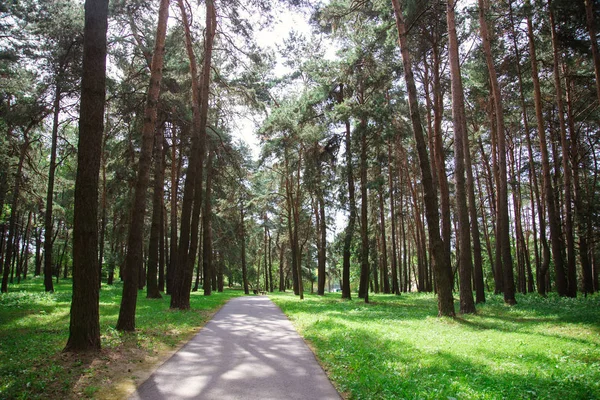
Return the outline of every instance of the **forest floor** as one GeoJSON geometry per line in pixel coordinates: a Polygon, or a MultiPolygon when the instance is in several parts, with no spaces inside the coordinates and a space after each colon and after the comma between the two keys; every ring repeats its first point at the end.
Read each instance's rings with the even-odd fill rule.
{"type": "MultiPolygon", "coordinates": [[[[269,295],[271,299],[280,306],[312,348],[333,382],[346,399],[600,399],[600,295],[567,299],[551,295],[544,299],[534,294],[517,296],[518,304],[512,307],[505,306],[501,297],[487,294],[487,303],[479,306],[476,315],[460,315],[455,318],[438,318],[436,300],[432,294],[370,295],[371,304],[365,304],[360,300],[342,301],[339,294],[330,293],[323,297],[307,295],[302,302],[289,293],[269,295]]],[[[158,366],[193,336],[227,300],[244,292],[230,290],[207,297],[192,292],[190,311],[170,311],[168,295],[159,300],[146,299],[143,291],[138,298],[136,333],[123,334],[114,329],[118,315],[122,285],[102,286],[100,302],[102,352],[94,355],[82,356],[61,352],[67,342],[72,281],[66,280],[56,285],[54,294],[44,293],[42,279],[36,278],[9,287],[9,293],[0,295],[0,399],[38,399],[125,398],[158,366]]]]}
{"type": "Polygon", "coordinates": [[[322,297],[306,294],[303,302],[289,294],[271,294],[271,299],[282,308],[302,336],[308,341],[333,383],[348,399],[600,399],[600,295],[574,298],[560,298],[552,294],[546,299],[533,294],[517,296],[518,305],[511,307],[504,305],[501,296],[487,294],[487,303],[478,306],[477,314],[445,318],[438,318],[436,298],[432,294],[370,295],[369,305],[355,297],[350,301],[342,301],[339,294],[332,293],[322,297]]]}
{"type": "Polygon", "coordinates": [[[62,352],[68,338],[72,280],[64,280],[55,285],[55,293],[45,293],[42,278],[33,278],[14,285],[9,285],[9,293],[0,295],[0,385],[0,399],[106,399],[125,398],[148,377],[150,373],[190,339],[228,299],[244,294],[238,290],[228,290],[205,297],[199,292],[191,294],[191,309],[187,311],[173,311],[169,309],[170,296],[165,296],[161,299],[145,299],[145,291],[139,291],[135,333],[122,333],[114,329],[118,316],[122,285],[102,286],[100,297],[100,315],[102,350],[96,354],[79,355],[62,352]]]}

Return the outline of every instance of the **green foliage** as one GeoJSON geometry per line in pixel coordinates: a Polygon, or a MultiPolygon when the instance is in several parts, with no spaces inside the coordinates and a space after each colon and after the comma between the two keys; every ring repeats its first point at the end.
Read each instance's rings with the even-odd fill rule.
{"type": "Polygon", "coordinates": [[[302,335],[311,343],[324,367],[340,391],[352,399],[581,399],[600,398],[600,322],[598,318],[599,296],[575,299],[551,297],[519,296],[517,307],[506,307],[500,296],[488,295],[488,303],[479,306],[477,315],[466,315],[453,319],[436,317],[434,295],[410,294],[397,297],[390,295],[373,295],[371,304],[340,300],[338,295],[330,294],[325,297],[307,296],[302,303],[288,295],[278,294],[271,297],[290,318],[302,335]]]}
{"type": "MultiPolygon", "coordinates": [[[[0,399],[77,398],[75,390],[91,398],[100,390],[99,384],[107,385],[111,383],[90,381],[82,387],[79,381],[94,373],[94,363],[82,358],[65,358],[60,354],[68,338],[72,282],[67,280],[55,285],[55,293],[44,293],[41,278],[34,278],[9,288],[9,293],[0,295],[0,359],[0,399]]],[[[114,329],[117,320],[122,289],[121,285],[102,286],[100,297],[100,311],[101,337],[103,350],[95,359],[106,361],[113,354],[133,347],[142,351],[147,356],[153,355],[160,349],[172,349],[185,340],[230,298],[243,292],[230,290],[207,297],[192,292],[190,311],[174,311],[169,309],[170,299],[166,296],[159,300],[138,296],[137,317],[137,331],[133,333],[122,333],[114,329]]],[[[115,363],[128,363],[134,361],[125,358],[115,363]]]]}

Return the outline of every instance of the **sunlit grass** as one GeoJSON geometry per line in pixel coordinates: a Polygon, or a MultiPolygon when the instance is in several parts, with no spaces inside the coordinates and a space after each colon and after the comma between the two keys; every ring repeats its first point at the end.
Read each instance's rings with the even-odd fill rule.
{"type": "MultiPolygon", "coordinates": [[[[135,333],[124,334],[115,330],[119,309],[122,288],[120,284],[112,286],[103,285],[100,294],[100,315],[102,352],[92,357],[68,357],[61,353],[68,338],[72,282],[68,280],[55,285],[55,293],[45,293],[42,279],[34,278],[17,285],[9,285],[9,293],[0,295],[0,399],[71,398],[94,398],[114,382],[107,379],[103,382],[102,374],[122,363],[138,363],[162,350],[174,348],[197,331],[217,309],[233,296],[242,295],[241,291],[229,290],[206,297],[200,293],[191,293],[191,311],[169,310],[170,296],[165,296],[161,299],[145,299],[145,291],[139,291],[135,333]],[[119,352],[121,357],[114,357],[119,352]],[[132,349],[138,351],[134,355],[132,349]]],[[[129,370],[126,366],[119,365],[124,370],[129,370]]]]}
{"type": "Polygon", "coordinates": [[[461,315],[454,319],[436,317],[436,300],[432,295],[410,294],[398,297],[387,295],[374,295],[366,306],[361,300],[343,301],[333,293],[324,297],[308,296],[302,301],[288,294],[271,296],[315,349],[317,355],[337,387],[351,399],[600,399],[600,296],[564,300],[553,296],[546,299],[533,295],[518,297],[518,306],[506,307],[499,296],[488,296],[488,303],[479,307],[477,315],[461,315]]]}

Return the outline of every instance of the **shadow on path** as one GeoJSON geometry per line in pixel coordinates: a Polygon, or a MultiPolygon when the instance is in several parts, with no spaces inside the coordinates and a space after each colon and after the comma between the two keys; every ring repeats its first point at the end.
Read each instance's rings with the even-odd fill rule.
{"type": "Polygon", "coordinates": [[[137,390],[130,398],[131,400],[188,399],[222,400],[237,399],[301,399],[340,400],[339,395],[316,360],[314,355],[279,308],[266,297],[243,297],[230,300],[196,336],[154,372],[137,390]]]}

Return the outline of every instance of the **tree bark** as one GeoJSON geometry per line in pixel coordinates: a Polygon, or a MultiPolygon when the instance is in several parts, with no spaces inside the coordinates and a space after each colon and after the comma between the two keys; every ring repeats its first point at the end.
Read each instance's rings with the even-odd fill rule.
{"type": "MultiPolygon", "coordinates": [[[[324,183],[322,179],[320,179],[320,187],[318,195],[317,204],[319,215],[319,236],[318,240],[320,243],[318,254],[318,285],[317,294],[322,296],[325,292],[326,272],[326,258],[327,240],[326,242],[327,226],[325,212],[325,204],[324,183]]],[[[321,175],[321,170],[319,167],[319,175],[321,175]]]]}
{"type": "Polygon", "coordinates": [[[211,282],[214,276],[213,256],[212,241],[212,224],[211,220],[212,216],[212,179],[213,171],[212,166],[214,155],[214,149],[210,145],[206,168],[207,172],[206,189],[205,202],[203,218],[203,230],[202,263],[204,274],[204,285],[203,287],[205,296],[211,295],[211,282]]]}
{"type": "Polygon", "coordinates": [[[492,55],[490,35],[486,17],[487,10],[483,0],[478,0],[480,29],[485,57],[488,69],[490,82],[495,110],[498,153],[498,173],[499,177],[498,194],[498,204],[497,239],[500,244],[499,252],[503,274],[503,282],[504,302],[511,305],[516,304],[515,294],[513,266],[509,233],[510,233],[508,202],[507,177],[506,144],[504,118],[502,99],[495,66],[492,55]]]}
{"type": "Polygon", "coordinates": [[[54,185],[56,165],[56,157],[60,111],[61,91],[60,86],[57,82],[55,89],[55,95],[53,105],[53,111],[54,115],[53,120],[51,145],[50,162],[48,174],[48,180],[44,229],[45,229],[44,248],[44,284],[46,292],[53,292],[52,265],[52,243],[53,213],[53,205],[54,185]]]}
{"type": "Polygon", "coordinates": [[[89,351],[96,351],[100,349],[98,249],[98,187],[100,164],[100,156],[103,134],[106,79],[106,36],[107,30],[108,0],[85,0],[85,11],[83,69],[80,108],[78,158],[74,203],[73,250],[73,291],[70,316],[70,334],[65,350],[78,352],[89,351]]]}
{"type": "MultiPolygon", "coordinates": [[[[182,159],[182,153],[178,159],[177,154],[177,147],[176,130],[174,127],[171,131],[171,155],[170,176],[171,180],[170,201],[170,239],[169,262],[167,270],[167,277],[166,281],[167,290],[167,294],[172,294],[178,262],[178,223],[178,197],[179,177],[180,167],[182,159]]],[[[183,132],[181,136],[183,138],[183,132]]]]}
{"type": "Polygon", "coordinates": [[[570,140],[567,134],[564,103],[560,69],[562,63],[554,19],[554,13],[551,6],[551,0],[548,0],[548,7],[550,19],[551,37],[553,53],[553,72],[557,110],[559,123],[562,152],[563,183],[564,197],[564,224],[567,249],[566,284],[566,294],[570,297],[576,297],[577,293],[577,283],[576,264],[575,243],[573,230],[572,195],[572,172],[570,162],[570,140]]]}
{"type": "Polygon", "coordinates": [[[152,159],[152,149],[154,141],[154,134],[156,126],[158,101],[163,70],[166,34],[169,8],[169,0],[161,0],[159,10],[155,45],[153,54],[150,81],[147,96],[142,134],[142,141],[132,208],[130,228],[128,238],[127,254],[125,264],[123,294],[116,329],[123,331],[135,331],[135,313],[139,280],[138,272],[143,267],[142,256],[144,221],[146,209],[146,195],[149,184],[150,170],[152,159]]]}
{"type": "Polygon", "coordinates": [[[193,115],[194,135],[196,139],[196,146],[192,145],[192,153],[189,162],[193,169],[193,174],[188,173],[184,190],[184,196],[182,212],[178,270],[176,275],[177,287],[171,302],[171,308],[189,309],[189,297],[193,274],[193,269],[199,238],[198,233],[202,203],[202,193],[203,163],[206,150],[206,130],[208,114],[208,102],[213,46],[216,29],[216,12],[213,0],[206,0],[206,37],[204,43],[204,55],[201,81],[197,81],[197,70],[189,23],[182,0],[177,1],[182,12],[186,40],[186,47],[190,61],[190,68],[192,79],[193,115]]]}
{"type": "Polygon", "coordinates": [[[244,292],[247,296],[249,294],[248,279],[246,259],[246,243],[245,220],[245,213],[244,206],[242,201],[240,205],[240,223],[241,227],[240,231],[241,235],[241,256],[242,272],[242,276],[244,292]]]}
{"type": "Polygon", "coordinates": [[[389,162],[388,173],[389,197],[390,205],[391,233],[391,245],[392,251],[391,258],[392,280],[391,290],[393,294],[400,295],[400,288],[399,284],[397,248],[396,229],[396,222],[394,192],[394,184],[392,162],[392,140],[390,139],[388,143],[388,158],[389,162]]]}
{"type": "Polygon", "coordinates": [[[413,74],[406,34],[406,29],[400,5],[398,0],[392,0],[395,16],[404,69],[404,74],[408,91],[410,116],[413,128],[413,133],[415,138],[424,189],[427,221],[431,243],[431,251],[435,274],[438,297],[438,312],[440,316],[455,316],[452,292],[452,274],[451,267],[445,262],[444,251],[444,244],[440,235],[439,211],[437,195],[433,186],[431,168],[428,157],[420,116],[417,97],[417,92],[413,74]]]}
{"type": "MultiPolygon", "coordinates": [[[[351,300],[350,273],[350,268],[351,246],[355,228],[356,214],[355,186],[353,172],[352,149],[352,143],[350,123],[347,119],[345,122],[345,142],[346,152],[345,157],[347,174],[349,207],[350,212],[347,226],[344,235],[343,257],[342,276],[342,298],[351,300]]],[[[343,85],[340,85],[340,102],[343,102],[344,96],[343,85]]]]}
{"type": "Polygon", "coordinates": [[[156,129],[154,143],[154,155],[155,159],[154,166],[154,183],[152,212],[149,245],[148,249],[147,282],[147,298],[162,298],[159,290],[158,279],[157,280],[160,247],[161,227],[163,225],[162,218],[162,201],[164,193],[164,184],[163,149],[163,139],[165,126],[164,124],[156,129]]]}
{"type": "Polygon", "coordinates": [[[470,151],[467,134],[467,128],[464,101],[464,94],[459,59],[459,46],[457,37],[454,8],[455,4],[454,0],[447,0],[447,16],[449,43],[449,53],[451,76],[452,98],[452,111],[454,134],[456,201],[458,223],[459,267],[460,313],[472,313],[476,312],[471,282],[473,270],[471,251],[471,244],[465,175],[465,154],[470,151]]]}
{"type": "MultiPolygon", "coordinates": [[[[562,251],[563,247],[561,238],[562,236],[560,218],[555,203],[554,192],[550,167],[549,153],[547,145],[546,130],[542,109],[541,90],[540,86],[534,35],[532,22],[528,14],[527,19],[529,46],[531,63],[531,72],[534,90],[534,101],[536,113],[537,127],[540,146],[540,151],[542,159],[542,169],[544,185],[544,190],[546,197],[546,205],[552,250],[552,255],[556,276],[557,293],[562,296],[566,295],[567,288],[562,251]]],[[[546,294],[546,287],[545,278],[547,274],[547,270],[542,270],[538,277],[538,293],[544,297],[546,294]]],[[[526,0],[526,7],[530,8],[530,1],[526,0]]]]}
{"type": "Polygon", "coordinates": [[[365,303],[369,302],[368,294],[369,290],[369,242],[368,219],[367,162],[367,126],[366,121],[360,121],[359,126],[361,148],[360,159],[360,175],[361,197],[361,208],[360,223],[361,245],[360,255],[361,265],[359,290],[358,297],[364,299],[365,303]]]}

